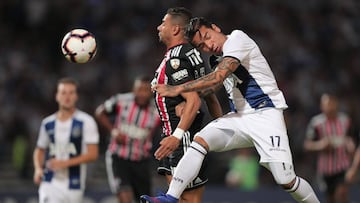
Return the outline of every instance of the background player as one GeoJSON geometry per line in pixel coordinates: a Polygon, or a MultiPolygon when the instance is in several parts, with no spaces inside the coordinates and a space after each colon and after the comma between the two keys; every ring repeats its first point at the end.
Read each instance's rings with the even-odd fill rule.
{"type": "Polygon", "coordinates": [[[34,151],[33,160],[35,170],[34,175],[34,184],[40,184],[39,191],[39,203],[58,202],[78,203],[82,201],[85,187],[86,169],[85,163],[98,159],[98,149],[99,135],[97,126],[95,121],[91,116],[84,112],[77,109],[76,104],[78,97],[77,90],[78,86],[76,81],[71,78],[64,78],[59,80],[57,85],[56,100],[58,104],[58,111],[44,119],[41,124],[37,145],[34,151]]]}
{"type": "Polygon", "coordinates": [[[326,202],[331,203],[345,203],[349,202],[348,185],[345,181],[345,174],[351,164],[352,157],[355,150],[355,145],[351,136],[351,122],[349,117],[344,112],[339,112],[338,105],[338,98],[332,94],[325,93],[321,96],[320,103],[321,113],[313,117],[308,124],[304,146],[305,150],[314,152],[318,152],[317,167],[317,174],[320,175],[324,182],[326,187],[326,202]]]}
{"type": "MultiPolygon", "coordinates": [[[[265,167],[270,170],[276,182],[289,192],[296,201],[300,202],[315,203],[319,202],[312,188],[308,182],[295,174],[283,113],[287,106],[283,94],[278,88],[275,78],[267,62],[256,43],[247,35],[239,30],[235,30],[229,35],[223,34],[219,27],[203,18],[194,18],[190,23],[187,31],[187,35],[194,45],[203,51],[215,54],[222,54],[224,58],[218,65],[215,71],[194,81],[176,86],[157,85],[153,88],[162,96],[175,96],[184,92],[203,90],[210,90],[222,84],[227,77],[227,90],[236,110],[236,113],[230,113],[210,123],[196,135],[192,144],[179,163],[172,180],[167,194],[156,197],[142,196],[142,201],[159,203],[172,202],[177,202],[179,197],[186,184],[192,180],[197,174],[206,154],[210,151],[226,151],[236,148],[255,147],[260,156],[260,163],[265,167]]],[[[168,150],[157,151],[156,157],[161,158],[168,155],[168,150]]]]}
{"type": "Polygon", "coordinates": [[[157,127],[160,126],[160,121],[156,107],[153,100],[153,96],[150,85],[151,79],[145,76],[141,76],[135,79],[132,92],[117,94],[113,96],[98,107],[96,111],[96,117],[99,122],[111,135],[111,140],[106,155],[106,165],[109,184],[112,192],[117,195],[118,201],[122,203],[131,203],[139,200],[140,194],[151,193],[151,183],[150,158],[152,146],[153,134],[157,127]]]}
{"type": "MultiPolygon", "coordinates": [[[[194,133],[200,129],[203,118],[203,114],[200,110],[201,104],[201,100],[197,92],[191,92],[183,93],[176,97],[163,97],[155,92],[155,99],[163,125],[163,138],[160,144],[159,150],[164,148],[169,150],[168,154],[160,158],[160,162],[158,170],[160,174],[166,175],[168,181],[170,182],[173,172],[178,162],[185,152],[193,139],[194,133]],[[177,105],[183,105],[181,115],[177,115],[175,110],[177,105]]],[[[175,85],[185,83],[203,75],[206,73],[205,67],[200,52],[193,47],[184,37],[185,29],[191,17],[191,12],[184,8],[180,7],[178,8],[170,8],[167,12],[158,28],[160,41],[166,45],[167,49],[163,60],[156,71],[152,84],[168,84],[175,85]]],[[[203,168],[196,179],[188,184],[187,189],[181,197],[180,202],[189,202],[194,203],[201,202],[204,189],[204,185],[207,181],[203,168]]],[[[218,101],[214,94],[210,94],[205,99],[209,108],[211,115],[217,117],[222,116],[222,111],[218,101]]]]}

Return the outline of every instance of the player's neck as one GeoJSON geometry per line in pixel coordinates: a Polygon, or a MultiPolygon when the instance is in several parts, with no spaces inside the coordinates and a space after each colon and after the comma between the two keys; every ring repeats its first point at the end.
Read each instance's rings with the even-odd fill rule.
{"type": "Polygon", "coordinates": [[[59,119],[61,121],[65,121],[71,118],[76,110],[75,108],[68,109],[66,108],[60,108],[57,113],[57,119],[59,119]]]}
{"type": "Polygon", "coordinates": [[[167,44],[167,48],[168,50],[172,48],[181,44],[189,43],[188,42],[188,41],[184,39],[175,39],[173,40],[167,44]]]}

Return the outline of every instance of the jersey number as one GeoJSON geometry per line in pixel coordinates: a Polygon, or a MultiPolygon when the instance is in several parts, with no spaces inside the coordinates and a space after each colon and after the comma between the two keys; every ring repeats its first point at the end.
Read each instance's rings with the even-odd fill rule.
{"type": "Polygon", "coordinates": [[[280,145],[280,136],[270,136],[271,142],[273,147],[279,147],[280,145]]]}
{"type": "Polygon", "coordinates": [[[188,58],[192,65],[192,66],[199,65],[199,64],[203,63],[203,61],[201,57],[200,52],[195,49],[193,49],[187,53],[186,54],[188,58]]]}

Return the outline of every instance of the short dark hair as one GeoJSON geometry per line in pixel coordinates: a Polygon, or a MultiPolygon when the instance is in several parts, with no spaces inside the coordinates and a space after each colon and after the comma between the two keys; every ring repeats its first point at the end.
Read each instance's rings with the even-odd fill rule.
{"type": "Polygon", "coordinates": [[[191,17],[192,19],[192,14],[190,10],[189,10],[184,7],[172,7],[174,8],[170,8],[167,10],[167,14],[171,15],[173,19],[178,20],[178,22],[181,26],[186,27],[190,21],[191,17]]]}
{"type": "Polygon", "coordinates": [[[211,28],[212,26],[212,22],[209,21],[203,17],[195,17],[190,20],[190,21],[185,32],[185,37],[190,41],[192,41],[193,38],[198,31],[199,31],[200,27],[204,26],[208,28],[211,28]]]}
{"type": "Polygon", "coordinates": [[[79,84],[78,81],[73,78],[69,77],[65,77],[60,79],[59,79],[57,83],[58,85],[61,84],[72,84],[76,86],[77,88],[79,84]]]}

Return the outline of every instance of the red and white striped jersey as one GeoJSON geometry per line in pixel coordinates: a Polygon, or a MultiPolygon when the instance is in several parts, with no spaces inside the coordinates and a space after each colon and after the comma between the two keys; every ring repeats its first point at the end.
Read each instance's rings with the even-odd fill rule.
{"type": "Polygon", "coordinates": [[[137,161],[145,159],[149,157],[152,146],[152,140],[154,131],[160,124],[160,120],[153,100],[146,108],[142,108],[135,103],[135,95],[132,93],[121,93],[123,94],[118,94],[105,101],[104,105],[106,112],[114,117],[114,127],[118,128],[126,137],[124,143],[118,144],[113,138],[111,141],[108,149],[113,154],[117,154],[120,158],[128,160],[137,161]]]}
{"type": "Polygon", "coordinates": [[[333,175],[346,170],[350,166],[351,162],[351,158],[343,144],[345,139],[349,132],[350,126],[350,119],[346,114],[342,113],[338,113],[336,119],[330,120],[323,114],[315,115],[311,120],[308,126],[306,134],[307,139],[318,140],[327,137],[335,143],[333,145],[336,149],[332,150],[323,151],[318,154],[317,169],[319,174],[328,175],[333,175]]]}
{"type": "MultiPolygon", "coordinates": [[[[194,48],[191,44],[180,44],[167,50],[165,54],[164,58],[155,73],[155,76],[152,82],[152,85],[158,84],[179,85],[198,78],[206,74],[207,69],[205,68],[203,60],[199,51],[194,48]]],[[[161,97],[156,91],[154,94],[156,105],[158,109],[161,120],[163,124],[163,133],[167,136],[171,135],[172,131],[176,128],[180,120],[180,118],[176,116],[175,109],[176,105],[186,100],[180,95],[175,97],[161,97]]],[[[196,118],[189,130],[190,131],[198,131],[201,127],[201,122],[203,117],[203,113],[199,113],[196,118]]]]}

